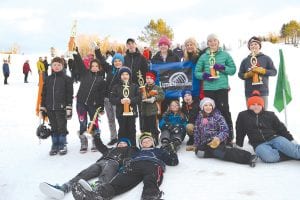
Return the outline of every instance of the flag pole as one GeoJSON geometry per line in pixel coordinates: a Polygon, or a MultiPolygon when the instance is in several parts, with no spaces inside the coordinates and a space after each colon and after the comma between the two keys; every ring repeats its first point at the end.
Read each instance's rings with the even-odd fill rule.
{"type": "Polygon", "coordinates": [[[285,126],[288,127],[287,120],[287,111],[286,100],[285,91],[283,88],[283,103],[284,107],[285,121],[285,126]]]}

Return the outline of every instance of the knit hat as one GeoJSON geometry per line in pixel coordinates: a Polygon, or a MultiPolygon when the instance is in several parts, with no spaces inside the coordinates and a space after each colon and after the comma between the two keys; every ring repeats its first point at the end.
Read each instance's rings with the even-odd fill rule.
{"type": "Polygon", "coordinates": [[[208,97],[204,97],[200,102],[200,109],[203,110],[205,104],[210,103],[212,105],[213,109],[215,108],[215,104],[214,100],[208,97]]]}
{"type": "Polygon", "coordinates": [[[119,139],[117,143],[117,146],[120,142],[124,142],[127,143],[128,146],[131,146],[131,143],[129,139],[124,137],[123,137],[119,139]]]}
{"type": "Polygon", "coordinates": [[[255,36],[254,36],[250,38],[248,42],[248,48],[250,51],[250,46],[252,42],[254,42],[258,43],[258,44],[260,47],[261,50],[261,39],[255,36]]]}
{"type": "Polygon", "coordinates": [[[216,34],[212,33],[213,34],[209,34],[207,37],[207,41],[213,39],[215,39],[219,41],[219,38],[216,34]]]}
{"type": "Polygon", "coordinates": [[[155,146],[154,141],[154,140],[151,133],[149,132],[143,132],[139,138],[139,144],[141,148],[142,146],[142,141],[147,138],[150,138],[152,141],[152,147],[154,147],[155,146]]]}
{"type": "Polygon", "coordinates": [[[163,44],[168,45],[166,46],[170,47],[171,43],[168,37],[167,36],[163,36],[159,39],[158,46],[161,46],[163,44]]]}
{"type": "Polygon", "coordinates": [[[184,43],[185,47],[187,44],[187,43],[191,43],[195,46],[196,46],[197,48],[198,44],[195,38],[191,37],[187,39],[186,39],[184,43]]]}
{"type": "Polygon", "coordinates": [[[115,59],[119,59],[122,63],[123,65],[124,63],[124,56],[119,53],[115,53],[112,59],[112,64],[113,64],[115,59]]]}
{"type": "Polygon", "coordinates": [[[192,91],[190,90],[183,90],[181,94],[182,96],[183,99],[187,93],[188,94],[192,96],[192,91]]]}
{"type": "Polygon", "coordinates": [[[146,78],[147,76],[151,77],[154,82],[156,81],[156,72],[151,70],[151,71],[146,72],[146,78]]]}
{"type": "Polygon", "coordinates": [[[252,105],[257,104],[262,106],[263,108],[264,106],[264,101],[262,97],[260,96],[260,92],[258,90],[254,90],[252,93],[252,97],[249,97],[247,101],[247,104],[248,108],[252,105]]]}
{"type": "Polygon", "coordinates": [[[127,45],[129,42],[135,43],[135,40],[132,38],[128,38],[126,42],[127,45]]]}
{"type": "Polygon", "coordinates": [[[118,73],[119,77],[120,77],[122,73],[127,72],[131,77],[131,73],[132,73],[130,68],[129,68],[125,66],[124,66],[120,68],[118,73]]]}

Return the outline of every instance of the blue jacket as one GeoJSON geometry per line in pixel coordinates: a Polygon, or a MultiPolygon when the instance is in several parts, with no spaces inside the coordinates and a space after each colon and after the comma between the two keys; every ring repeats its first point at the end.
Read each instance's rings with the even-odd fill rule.
{"type": "Polygon", "coordinates": [[[8,63],[4,63],[3,66],[3,74],[5,75],[9,75],[10,73],[9,67],[8,63]]]}
{"type": "Polygon", "coordinates": [[[159,128],[162,129],[166,124],[175,126],[175,125],[179,126],[186,127],[186,126],[188,122],[186,117],[183,113],[183,116],[179,115],[181,114],[176,114],[172,112],[166,112],[162,117],[162,118],[159,123],[159,128]]]}

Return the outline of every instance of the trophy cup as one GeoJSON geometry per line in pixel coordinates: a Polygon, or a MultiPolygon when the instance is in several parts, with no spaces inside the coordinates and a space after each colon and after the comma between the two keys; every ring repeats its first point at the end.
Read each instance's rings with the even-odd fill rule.
{"type": "MultiPolygon", "coordinates": [[[[252,84],[253,85],[259,85],[263,84],[262,79],[259,75],[258,73],[254,72],[253,71],[252,84]]],[[[251,67],[252,69],[256,67],[257,67],[257,59],[255,55],[255,53],[253,50],[252,55],[250,59],[251,67]]]]}
{"type": "Polygon", "coordinates": [[[218,73],[214,68],[214,64],[216,63],[215,57],[213,52],[211,52],[209,59],[210,71],[211,77],[208,78],[215,79],[219,78],[218,73]]]}
{"type": "MultiPolygon", "coordinates": [[[[132,108],[128,102],[125,102],[123,106],[124,106],[123,116],[133,116],[132,108]]],[[[124,98],[128,98],[129,96],[129,87],[128,82],[125,82],[123,86],[123,96],[124,98]]]]}
{"type": "Polygon", "coordinates": [[[66,54],[68,55],[65,55],[69,58],[73,58],[73,54],[76,50],[76,45],[75,41],[76,35],[77,24],[77,20],[74,20],[73,25],[71,29],[71,32],[68,44],[68,50],[66,54]]]}
{"type": "Polygon", "coordinates": [[[144,80],[142,76],[140,69],[137,73],[138,81],[139,87],[140,85],[139,89],[142,96],[142,99],[146,99],[147,98],[146,89],[144,84],[144,80]]]}

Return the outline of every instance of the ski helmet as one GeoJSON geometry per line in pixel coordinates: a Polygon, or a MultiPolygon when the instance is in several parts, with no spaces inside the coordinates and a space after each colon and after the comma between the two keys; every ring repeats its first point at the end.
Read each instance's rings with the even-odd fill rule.
{"type": "Polygon", "coordinates": [[[36,131],[36,134],[39,139],[46,139],[51,135],[51,131],[50,128],[49,128],[43,124],[42,124],[40,125],[39,125],[36,131]]]}

